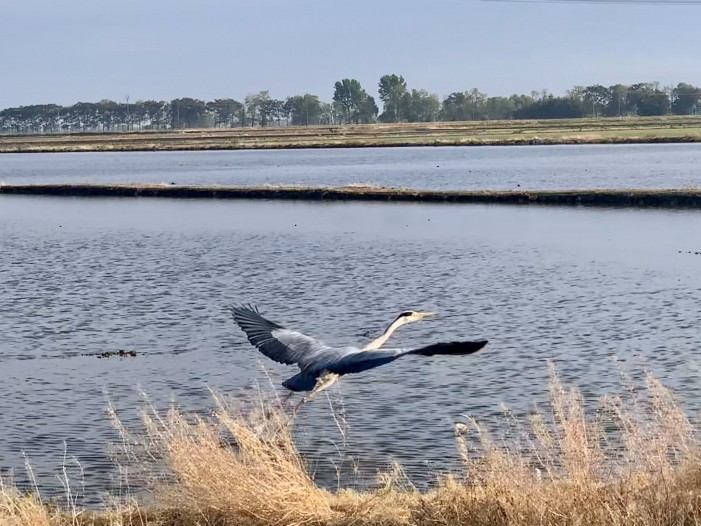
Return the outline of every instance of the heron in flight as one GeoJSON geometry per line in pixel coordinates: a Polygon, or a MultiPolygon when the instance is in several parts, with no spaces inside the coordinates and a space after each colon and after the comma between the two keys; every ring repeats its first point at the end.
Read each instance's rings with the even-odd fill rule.
{"type": "Polygon", "coordinates": [[[406,349],[380,349],[394,331],[401,326],[434,315],[434,313],[409,311],[401,313],[387,328],[382,335],[363,347],[334,347],[296,331],[284,327],[263,317],[255,306],[236,305],[229,307],[235,322],[245,333],[250,343],[266,356],[280,363],[299,366],[300,372],[281,383],[285,388],[293,392],[311,392],[299,404],[303,404],[320,392],[334,384],[344,374],[360,373],[391,362],[405,355],[433,356],[438,355],[467,355],[478,351],[486,345],[488,341],[458,341],[437,343],[423,347],[406,349]]]}

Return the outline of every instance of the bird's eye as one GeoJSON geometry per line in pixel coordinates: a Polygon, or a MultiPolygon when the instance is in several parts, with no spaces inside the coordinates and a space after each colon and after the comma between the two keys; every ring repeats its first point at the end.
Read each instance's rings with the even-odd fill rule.
{"type": "Polygon", "coordinates": [[[412,311],[405,311],[400,314],[399,317],[408,317],[413,315],[415,313],[412,311]]]}

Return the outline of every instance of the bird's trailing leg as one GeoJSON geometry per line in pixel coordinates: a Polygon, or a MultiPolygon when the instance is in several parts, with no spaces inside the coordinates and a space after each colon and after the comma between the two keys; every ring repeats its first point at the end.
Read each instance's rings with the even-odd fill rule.
{"type": "Polygon", "coordinates": [[[333,385],[340,377],[340,375],[333,373],[326,373],[318,378],[315,386],[308,396],[304,397],[295,407],[295,412],[305,403],[311,400],[315,395],[333,385]]]}
{"type": "Polygon", "coordinates": [[[278,401],[280,405],[281,409],[287,407],[290,403],[293,397],[296,393],[293,391],[291,391],[287,393],[279,396],[278,401]]]}

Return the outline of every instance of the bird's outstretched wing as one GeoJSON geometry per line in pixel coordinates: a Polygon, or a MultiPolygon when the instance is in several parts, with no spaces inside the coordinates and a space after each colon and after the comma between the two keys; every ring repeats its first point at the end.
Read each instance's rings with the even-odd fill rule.
{"type": "Polygon", "coordinates": [[[249,342],[257,348],[266,356],[280,363],[287,364],[299,364],[302,369],[317,357],[334,349],[317,340],[301,333],[284,327],[261,316],[256,307],[249,305],[234,305],[229,308],[233,319],[246,334],[249,342]]]}
{"type": "Polygon", "coordinates": [[[477,352],[486,345],[489,341],[484,340],[480,341],[445,342],[415,349],[382,349],[371,352],[361,352],[349,353],[332,363],[326,363],[326,369],[331,372],[342,375],[362,372],[391,362],[403,356],[410,355],[432,356],[437,355],[467,355],[477,352]]]}

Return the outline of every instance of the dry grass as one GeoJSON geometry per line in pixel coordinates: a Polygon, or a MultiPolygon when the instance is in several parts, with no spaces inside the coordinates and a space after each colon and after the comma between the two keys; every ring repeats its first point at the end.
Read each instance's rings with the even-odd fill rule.
{"type": "Polygon", "coordinates": [[[36,497],[31,495],[20,495],[15,489],[0,485],[0,523],[4,526],[50,526],[61,523],[61,514],[54,513],[36,497]]]}
{"type": "Polygon", "coordinates": [[[554,376],[552,383],[552,414],[550,420],[540,413],[531,417],[525,430],[529,440],[518,449],[498,447],[479,427],[474,429],[483,453],[475,462],[469,458],[468,442],[462,433],[458,438],[464,460],[470,474],[465,484],[449,483],[450,491],[436,491],[431,512],[443,525],[462,520],[468,524],[521,524],[525,525],[576,524],[640,525],[697,524],[701,519],[701,461],[693,430],[668,390],[652,376],[647,377],[646,400],[612,398],[603,400],[597,417],[586,417],[578,390],[564,388],[554,376]],[[618,441],[611,438],[613,429],[618,430],[618,441]],[[446,509],[446,497],[453,503],[446,509]]]}
{"type": "Polygon", "coordinates": [[[216,412],[208,419],[183,414],[174,409],[162,416],[152,411],[145,418],[146,440],[125,436],[127,450],[151,475],[152,502],[147,505],[94,514],[51,510],[35,496],[21,496],[6,486],[0,492],[0,525],[177,525],[398,525],[641,525],[693,525],[701,523],[701,452],[695,431],[668,389],[652,376],[646,378],[646,390],[629,390],[623,396],[604,398],[589,412],[578,391],[562,385],[553,371],[550,410],[521,419],[505,411],[506,439],[495,440],[473,420],[456,426],[455,431],[464,471],[438,480],[435,488],[422,494],[406,482],[400,467],[379,476],[377,489],[365,492],[345,490],[331,492],[316,486],[293,442],[294,419],[276,405],[260,403],[246,409],[216,395],[216,412]]]}

